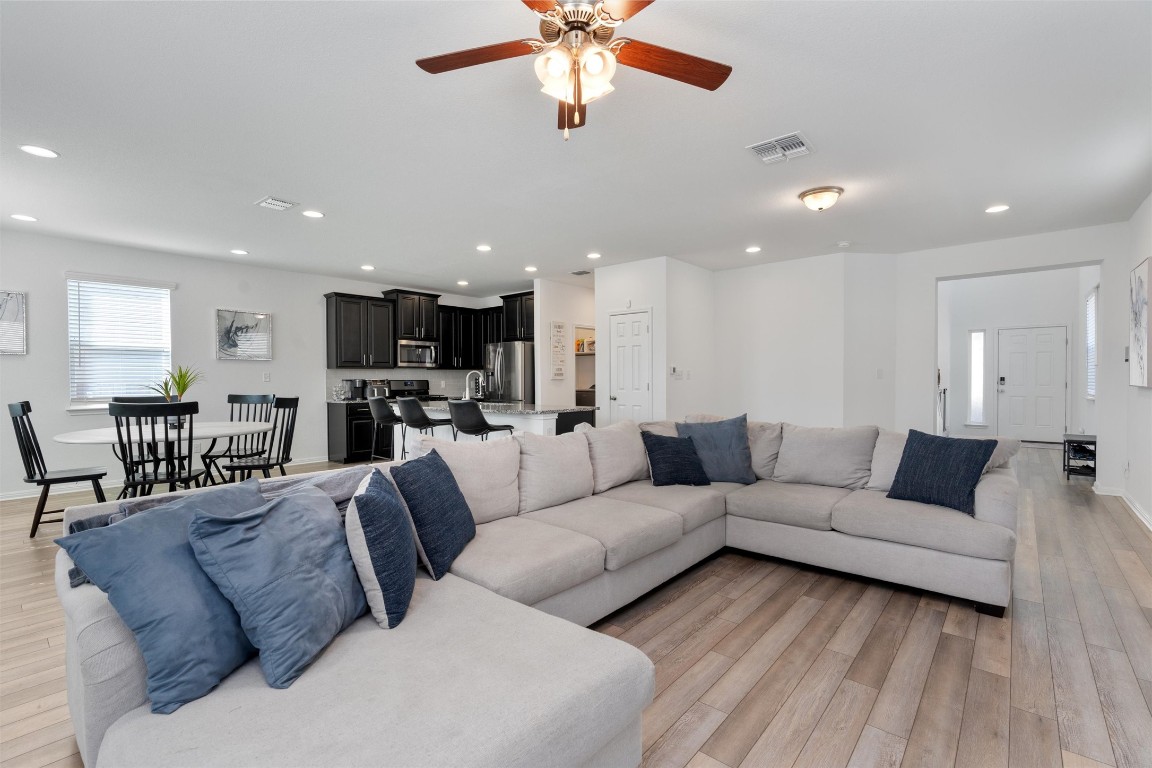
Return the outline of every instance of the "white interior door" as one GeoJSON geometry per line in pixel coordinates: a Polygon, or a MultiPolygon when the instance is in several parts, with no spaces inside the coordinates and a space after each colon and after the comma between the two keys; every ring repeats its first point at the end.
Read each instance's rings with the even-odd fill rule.
{"type": "Polygon", "coordinates": [[[998,419],[997,434],[1030,441],[1061,442],[1066,431],[1067,365],[1067,328],[1062,326],[1009,329],[999,329],[998,334],[998,366],[996,376],[998,419]]]}
{"type": "Polygon", "coordinates": [[[609,356],[610,397],[609,416],[611,424],[628,419],[638,422],[652,420],[652,354],[650,311],[641,311],[611,314],[609,318],[610,339],[609,356]]]}

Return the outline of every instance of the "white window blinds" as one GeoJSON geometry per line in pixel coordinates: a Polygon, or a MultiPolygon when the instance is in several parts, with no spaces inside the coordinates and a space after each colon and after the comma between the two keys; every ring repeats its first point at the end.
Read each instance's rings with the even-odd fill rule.
{"type": "Polygon", "coordinates": [[[113,396],[152,394],[147,386],[160,382],[171,367],[170,290],[166,288],[74,279],[68,279],[68,322],[70,394],[72,402],[107,401],[113,396]]]}
{"type": "Polygon", "coordinates": [[[1086,369],[1085,388],[1087,397],[1096,397],[1097,349],[1097,331],[1096,326],[1097,304],[1097,291],[1093,290],[1086,299],[1086,330],[1085,335],[1086,357],[1086,369]]]}

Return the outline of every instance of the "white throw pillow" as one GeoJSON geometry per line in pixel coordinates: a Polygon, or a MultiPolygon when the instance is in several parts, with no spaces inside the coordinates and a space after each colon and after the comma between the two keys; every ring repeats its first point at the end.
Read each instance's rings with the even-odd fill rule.
{"type": "Polygon", "coordinates": [[[518,481],[520,462],[520,445],[512,438],[491,438],[486,441],[456,442],[422,435],[418,442],[421,456],[435,449],[451,470],[478,525],[518,514],[520,499],[518,481]]]}
{"type": "Polygon", "coordinates": [[[575,432],[557,436],[545,436],[528,433],[516,436],[520,449],[519,498],[519,513],[524,514],[592,495],[594,486],[594,476],[585,432],[575,432]]]}
{"type": "Polygon", "coordinates": [[[628,482],[646,479],[649,475],[647,456],[640,430],[635,422],[627,420],[606,427],[581,431],[587,437],[594,478],[594,493],[600,493],[628,482]]]}

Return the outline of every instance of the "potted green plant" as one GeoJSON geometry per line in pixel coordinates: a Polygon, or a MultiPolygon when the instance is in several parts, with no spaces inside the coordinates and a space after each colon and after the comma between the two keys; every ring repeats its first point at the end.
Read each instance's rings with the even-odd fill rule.
{"type": "Polygon", "coordinates": [[[152,385],[148,388],[162,395],[170,402],[176,402],[181,401],[184,395],[192,385],[202,378],[202,373],[192,367],[178,366],[173,370],[166,371],[166,377],[158,384],[152,385]]]}

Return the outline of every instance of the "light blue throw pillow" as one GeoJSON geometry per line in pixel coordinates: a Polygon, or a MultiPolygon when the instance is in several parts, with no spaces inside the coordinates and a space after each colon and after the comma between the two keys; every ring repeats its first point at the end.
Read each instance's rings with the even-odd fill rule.
{"type": "Polygon", "coordinates": [[[255,652],[231,603],[200,567],[189,540],[188,527],[195,515],[209,513],[223,520],[266,504],[255,479],[181,497],[130,517],[114,525],[82,531],[56,540],[96,586],[104,591],[126,625],[133,631],[147,668],[147,690],[153,713],[166,714],[208,693],[255,652]]]}
{"type": "Polygon", "coordinates": [[[417,561],[417,553],[414,527],[404,503],[392,482],[376,468],[362,483],[349,504],[345,520],[345,528],[349,549],[372,614],[382,628],[389,629],[398,625],[405,616],[414,590],[417,561]]]}
{"type": "Polygon", "coordinates": [[[747,415],[740,416],[722,421],[699,423],[677,423],[676,427],[679,437],[692,437],[706,475],[711,482],[733,482],[747,484],[755,483],[757,479],[752,467],[747,426],[747,415]]]}
{"type": "Polygon", "coordinates": [[[348,550],[340,514],[332,500],[321,490],[302,491],[275,499],[252,511],[230,518],[198,513],[188,525],[194,553],[205,571],[237,609],[245,632],[260,653],[260,663],[268,684],[275,688],[286,688],[294,682],[330,642],[366,610],[365,597],[348,550]]]}

